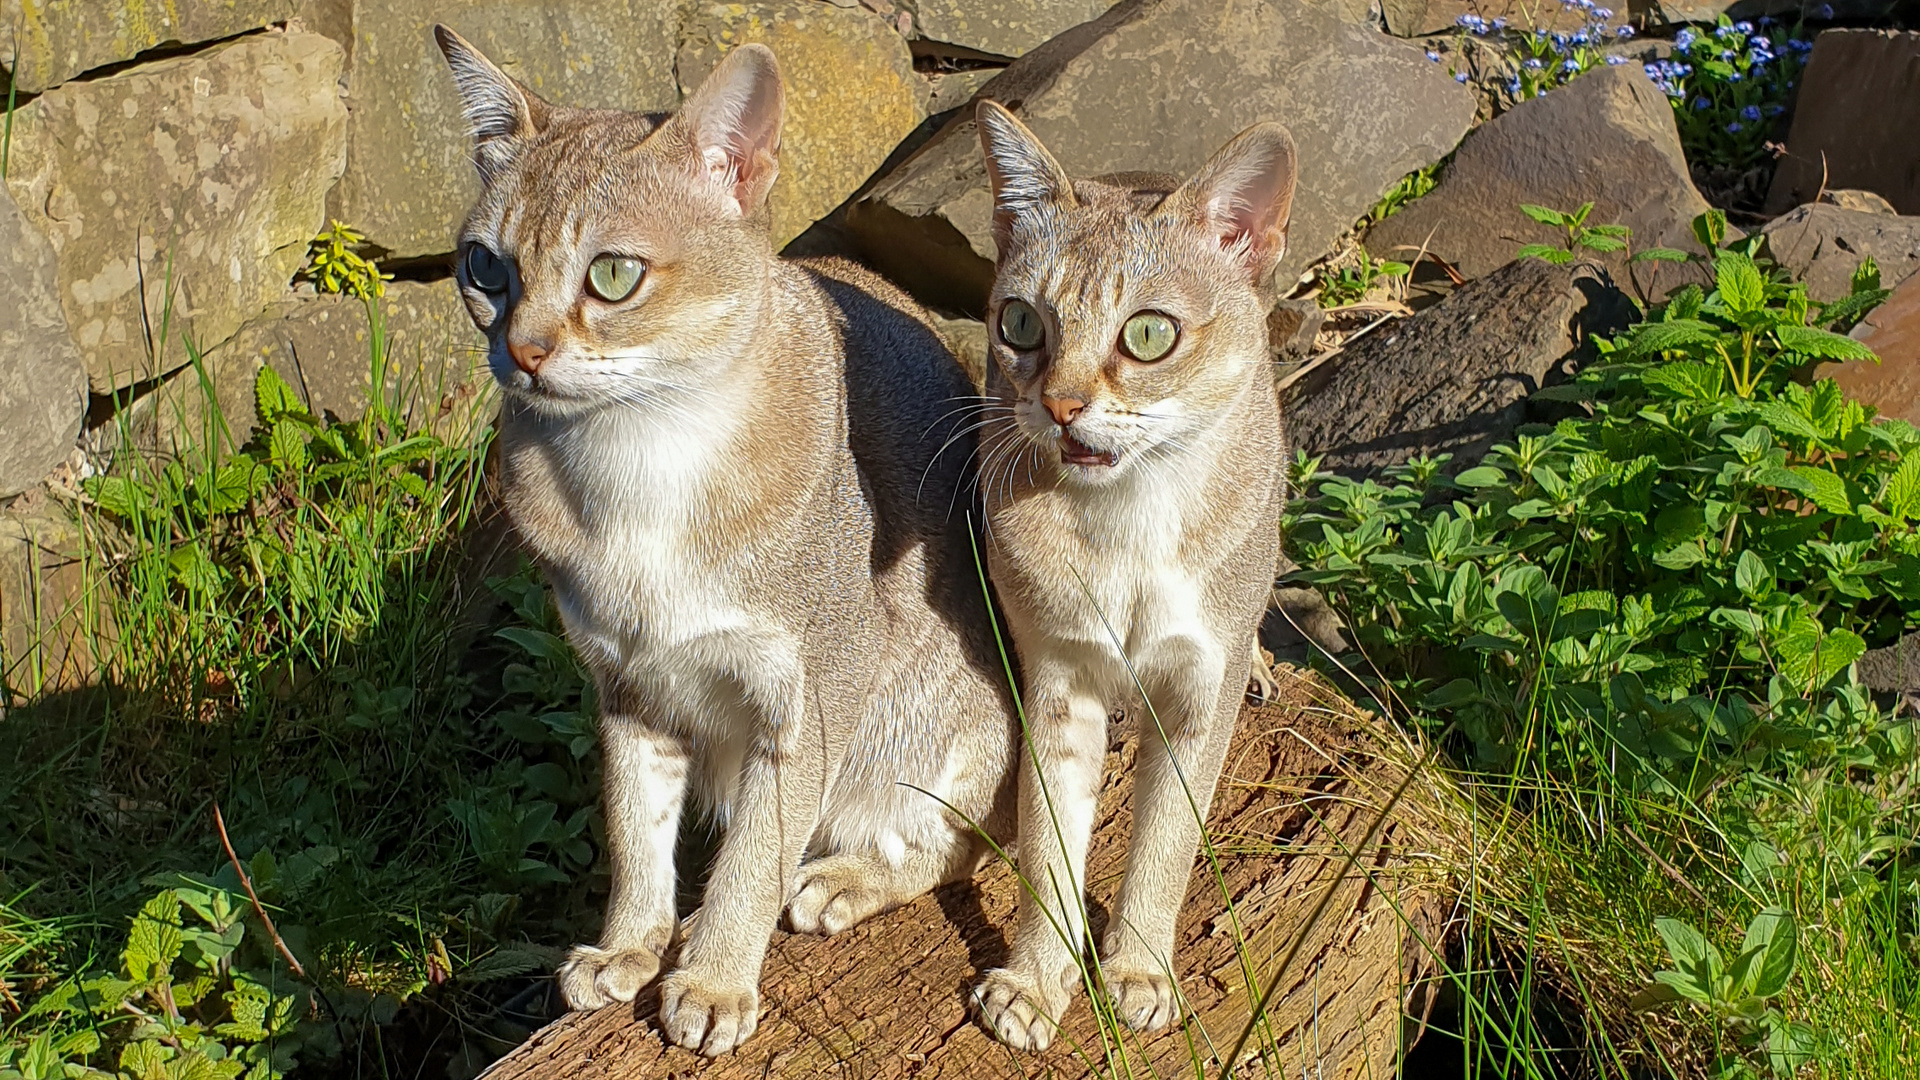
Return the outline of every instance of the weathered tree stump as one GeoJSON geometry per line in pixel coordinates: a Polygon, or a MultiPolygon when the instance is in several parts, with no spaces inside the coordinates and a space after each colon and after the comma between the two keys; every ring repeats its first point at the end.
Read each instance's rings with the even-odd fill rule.
{"type": "MultiPolygon", "coordinates": [[[[759,1032],[737,1053],[711,1062],[662,1042],[655,1020],[657,993],[591,1014],[571,1014],[547,1026],[489,1069],[485,1080],[616,1080],[702,1076],[719,1080],[774,1077],[973,1078],[990,1076],[1193,1075],[1196,1058],[1211,1076],[1249,1023],[1249,978],[1264,992],[1295,940],[1305,935],[1247,1048],[1236,1074],[1336,1078],[1393,1076],[1409,1014],[1420,1015],[1444,911],[1444,860],[1432,859],[1435,788],[1426,776],[1404,785],[1417,755],[1404,741],[1309,675],[1282,667],[1280,701],[1245,711],[1209,822],[1219,877],[1203,852],[1180,924],[1180,983],[1191,1009],[1186,1023],[1153,1036],[1103,1034],[1083,994],[1076,1000],[1052,1049],[1037,1055],[1014,1054],[993,1041],[969,1015],[966,996],[982,972],[1003,962],[1019,886],[1010,869],[1000,865],[834,938],[777,934],[765,966],[759,1032]],[[1336,890],[1316,925],[1308,920],[1327,889],[1336,890]]],[[[1091,853],[1091,922],[1100,930],[1124,865],[1133,742],[1112,753],[1091,853]]]]}

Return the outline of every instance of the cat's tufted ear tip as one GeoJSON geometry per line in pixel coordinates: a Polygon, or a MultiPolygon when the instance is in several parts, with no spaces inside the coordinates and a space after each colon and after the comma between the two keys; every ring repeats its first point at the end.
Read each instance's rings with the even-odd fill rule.
{"type": "Polygon", "coordinates": [[[736,47],[725,56],[682,107],[680,117],[690,135],[697,158],[696,171],[721,186],[742,214],[756,214],[765,204],[777,175],[785,96],[778,61],[773,50],[763,44],[751,43],[736,47]]]}
{"type": "Polygon", "coordinates": [[[1165,202],[1166,212],[1189,212],[1223,250],[1234,252],[1256,282],[1266,282],[1286,253],[1292,203],[1296,192],[1297,146],[1287,127],[1269,120],[1244,129],[1211,157],[1175,197],[1165,202]]]}

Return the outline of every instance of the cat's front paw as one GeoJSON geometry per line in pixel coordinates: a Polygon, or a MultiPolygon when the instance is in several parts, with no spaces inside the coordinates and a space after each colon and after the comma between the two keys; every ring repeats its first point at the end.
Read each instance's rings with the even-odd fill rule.
{"type": "Polygon", "coordinates": [[[802,864],[798,870],[798,886],[787,910],[789,926],[797,933],[837,934],[879,913],[887,907],[890,897],[886,881],[877,876],[872,860],[861,856],[837,855],[802,864]]]}
{"type": "Polygon", "coordinates": [[[745,1042],[756,1031],[759,1001],[757,987],[752,984],[732,985],[726,980],[698,976],[684,969],[671,972],[663,982],[659,1019],[666,1036],[671,1042],[709,1057],[715,1057],[733,1050],[745,1042]]]}
{"type": "Polygon", "coordinates": [[[1146,1032],[1158,1031],[1170,1025],[1181,1014],[1180,1004],[1173,982],[1162,968],[1118,958],[1101,963],[1102,977],[1116,1016],[1133,1029],[1146,1032]]]}
{"type": "Polygon", "coordinates": [[[616,1002],[629,1002],[658,975],[662,964],[659,952],[648,948],[613,949],[581,945],[574,947],[556,974],[564,998],[569,1008],[575,1010],[594,1010],[616,1002]]]}
{"type": "Polygon", "coordinates": [[[1044,1050],[1051,1044],[1070,999],[1064,988],[1055,987],[1050,994],[1044,980],[1023,971],[1003,968],[991,970],[973,992],[973,1000],[985,1027],[1000,1041],[1017,1050],[1044,1050]]]}

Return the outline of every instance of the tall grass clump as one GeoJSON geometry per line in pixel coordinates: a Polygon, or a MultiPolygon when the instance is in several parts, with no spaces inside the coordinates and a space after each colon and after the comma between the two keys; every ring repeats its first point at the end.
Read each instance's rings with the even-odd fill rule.
{"type": "Polygon", "coordinates": [[[1873,362],[1868,350],[1840,333],[1885,294],[1869,261],[1846,299],[1822,306],[1767,260],[1758,238],[1726,245],[1723,220],[1711,213],[1694,224],[1714,287],[1687,286],[1616,340],[1573,382],[1536,396],[1565,404],[1567,419],[1527,429],[1457,475],[1428,458],[1362,481],[1304,473],[1290,529],[1300,582],[1319,586],[1347,617],[1358,648],[1342,662],[1372,696],[1403,705],[1449,748],[1469,789],[1474,855],[1460,867],[1469,903],[1454,973],[1464,1060],[1475,1076],[1562,1075],[1574,1063],[1597,1075],[1893,1076],[1892,1063],[1920,1061],[1920,981],[1916,981],[1916,838],[1920,836],[1914,721],[1906,703],[1877,698],[1859,683],[1855,661],[1920,625],[1920,431],[1849,401],[1831,380],[1800,375],[1815,361],[1873,362]]]}
{"type": "Polygon", "coordinates": [[[531,975],[553,958],[533,941],[570,940],[591,853],[590,701],[543,593],[524,569],[485,582],[484,463],[492,432],[469,387],[432,384],[420,373],[470,369],[451,341],[390,341],[382,317],[383,276],[355,252],[356,236],[338,226],[315,243],[315,286],[359,299],[368,320],[368,408],[357,418],[317,415],[271,365],[259,371],[246,421],[215,393],[212,365],[161,311],[155,370],[182,369],[167,389],[123,414],[74,509],[86,582],[78,618],[97,668],[85,685],[8,684],[0,770],[0,924],[0,1076],[175,1076],[382,1075],[398,1064],[467,1076],[520,1037],[531,975]],[[139,424],[124,417],[156,402],[161,413],[139,424]]]}

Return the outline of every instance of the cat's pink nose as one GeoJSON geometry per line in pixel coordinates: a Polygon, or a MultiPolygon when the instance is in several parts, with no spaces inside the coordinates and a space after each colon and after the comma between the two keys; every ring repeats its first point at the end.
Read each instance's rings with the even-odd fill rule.
{"type": "Polygon", "coordinates": [[[1041,400],[1043,405],[1056,423],[1063,427],[1068,426],[1085,408],[1088,402],[1074,398],[1059,398],[1043,396],[1041,400]]]}
{"type": "Polygon", "coordinates": [[[531,375],[537,374],[549,355],[551,349],[545,343],[525,341],[509,341],[508,350],[516,365],[523,371],[531,375]]]}

